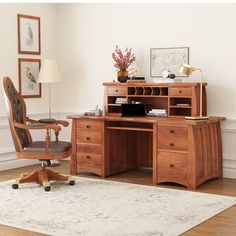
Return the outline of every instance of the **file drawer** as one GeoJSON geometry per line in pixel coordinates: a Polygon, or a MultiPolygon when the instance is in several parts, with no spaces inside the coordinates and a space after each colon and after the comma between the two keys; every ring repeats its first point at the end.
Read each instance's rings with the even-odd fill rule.
{"type": "Polygon", "coordinates": [[[86,153],[78,153],[77,156],[78,172],[90,172],[95,173],[99,175],[103,174],[102,173],[102,170],[101,155],[86,153]]]}
{"type": "Polygon", "coordinates": [[[187,182],[188,166],[188,154],[182,153],[177,153],[160,151],[158,153],[158,159],[157,163],[158,167],[158,173],[157,171],[158,177],[158,181],[161,182],[176,182],[176,180],[178,180],[177,182],[184,184],[188,183],[187,182]]]}

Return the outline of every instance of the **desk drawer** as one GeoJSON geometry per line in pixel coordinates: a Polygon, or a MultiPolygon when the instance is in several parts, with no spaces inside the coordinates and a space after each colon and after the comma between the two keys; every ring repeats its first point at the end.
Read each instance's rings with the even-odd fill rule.
{"type": "Polygon", "coordinates": [[[158,140],[160,140],[164,137],[169,138],[180,138],[187,139],[188,135],[188,128],[185,126],[178,126],[162,125],[158,125],[158,140]]]}
{"type": "Polygon", "coordinates": [[[115,95],[114,96],[120,95],[118,96],[126,96],[127,92],[127,88],[125,87],[108,87],[107,90],[107,94],[111,96],[115,95]]]}
{"type": "Polygon", "coordinates": [[[78,142],[85,143],[89,143],[100,144],[102,140],[102,132],[100,131],[90,131],[79,129],[78,128],[77,141],[78,142]]]}
{"type": "Polygon", "coordinates": [[[95,173],[99,175],[101,175],[102,171],[101,159],[101,155],[93,154],[84,153],[81,153],[77,154],[78,172],[90,172],[95,173]]]}
{"type": "Polygon", "coordinates": [[[179,87],[181,88],[175,87],[177,88],[169,88],[169,96],[192,96],[192,89],[190,88],[183,88],[179,87]]]}
{"type": "Polygon", "coordinates": [[[81,143],[77,143],[77,152],[81,153],[85,153],[100,154],[102,153],[102,145],[96,144],[89,144],[81,143]]]}
{"type": "Polygon", "coordinates": [[[186,139],[166,138],[168,137],[161,137],[159,138],[158,139],[158,149],[174,150],[183,151],[187,151],[188,149],[188,140],[186,139]]]}
{"type": "Polygon", "coordinates": [[[184,184],[187,180],[188,166],[188,154],[180,153],[169,152],[159,151],[158,154],[157,168],[158,172],[158,182],[178,182],[178,181],[175,180],[183,180],[179,182],[184,184]]]}
{"type": "Polygon", "coordinates": [[[101,121],[85,120],[79,120],[78,123],[77,127],[79,128],[77,129],[81,129],[89,131],[90,130],[97,131],[101,131],[103,126],[103,123],[101,121]]]}

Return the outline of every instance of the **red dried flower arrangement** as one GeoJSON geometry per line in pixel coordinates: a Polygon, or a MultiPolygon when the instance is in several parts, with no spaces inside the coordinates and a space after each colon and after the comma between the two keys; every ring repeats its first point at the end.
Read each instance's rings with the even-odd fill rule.
{"type": "Polygon", "coordinates": [[[135,60],[134,52],[133,54],[131,47],[130,49],[126,48],[124,53],[119,49],[117,45],[116,44],[115,52],[112,53],[112,58],[113,58],[115,62],[114,67],[120,70],[126,70],[135,60]]]}

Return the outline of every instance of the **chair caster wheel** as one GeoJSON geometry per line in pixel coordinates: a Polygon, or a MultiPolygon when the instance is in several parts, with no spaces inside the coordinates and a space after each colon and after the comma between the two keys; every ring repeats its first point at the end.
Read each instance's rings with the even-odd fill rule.
{"type": "Polygon", "coordinates": [[[50,191],[51,187],[50,186],[46,186],[45,188],[44,186],[44,190],[47,192],[50,191]]]}
{"type": "Polygon", "coordinates": [[[76,181],[73,180],[69,181],[69,185],[73,186],[74,184],[75,186],[75,182],[76,181]]]}
{"type": "Polygon", "coordinates": [[[14,189],[18,189],[19,187],[19,185],[17,184],[12,184],[12,188],[14,189]]]}

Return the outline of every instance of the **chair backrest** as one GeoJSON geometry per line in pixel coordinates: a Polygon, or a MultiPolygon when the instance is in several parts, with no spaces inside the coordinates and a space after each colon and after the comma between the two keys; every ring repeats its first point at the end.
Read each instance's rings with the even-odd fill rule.
{"type": "Polygon", "coordinates": [[[17,128],[14,126],[14,122],[20,123],[22,124],[26,124],[26,106],[23,98],[16,89],[14,85],[9,77],[4,77],[3,81],[3,85],[5,93],[6,106],[8,113],[8,119],[12,136],[15,148],[17,152],[21,152],[25,146],[26,146],[32,142],[32,139],[30,134],[28,130],[17,128]]]}

